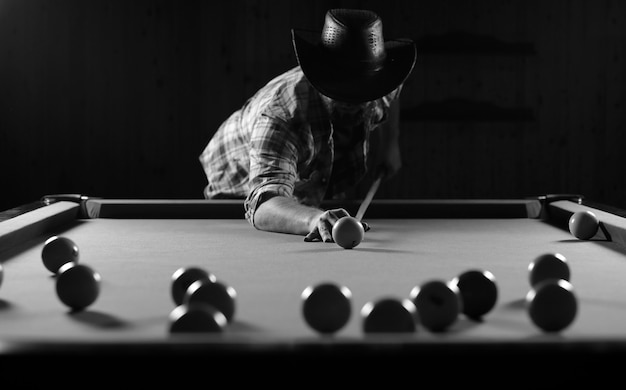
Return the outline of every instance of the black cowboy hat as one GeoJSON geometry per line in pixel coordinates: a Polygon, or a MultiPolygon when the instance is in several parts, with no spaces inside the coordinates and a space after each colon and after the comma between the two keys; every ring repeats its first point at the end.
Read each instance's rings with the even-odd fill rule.
{"type": "Polygon", "coordinates": [[[376,13],[366,10],[340,9],[330,9],[326,14],[324,26],[321,34],[298,29],[292,29],[292,40],[297,60],[303,72],[311,84],[322,94],[336,100],[351,103],[359,103],[374,100],[386,95],[403,83],[410,74],[416,62],[417,53],[414,41],[407,39],[383,40],[382,21],[376,13]]]}

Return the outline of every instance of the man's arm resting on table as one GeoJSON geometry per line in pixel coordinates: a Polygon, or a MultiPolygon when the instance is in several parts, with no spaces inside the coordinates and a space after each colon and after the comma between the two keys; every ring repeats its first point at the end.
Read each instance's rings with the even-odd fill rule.
{"type": "Polygon", "coordinates": [[[254,224],[257,229],[274,232],[296,234],[305,236],[305,241],[321,240],[325,242],[332,242],[332,227],[338,219],[349,214],[343,209],[337,209],[324,211],[318,208],[304,205],[299,203],[294,199],[281,196],[275,196],[266,200],[259,205],[254,216],[254,224]]]}

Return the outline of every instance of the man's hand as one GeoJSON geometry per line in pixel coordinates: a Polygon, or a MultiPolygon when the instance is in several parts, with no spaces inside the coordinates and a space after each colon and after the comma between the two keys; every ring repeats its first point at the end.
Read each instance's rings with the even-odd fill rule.
{"type": "Polygon", "coordinates": [[[385,145],[385,147],[382,151],[381,160],[378,165],[375,169],[375,174],[382,173],[385,177],[386,180],[396,175],[398,171],[402,168],[401,151],[399,145],[396,143],[390,142],[389,144],[385,145]]]}
{"type": "Polygon", "coordinates": [[[310,242],[311,241],[333,242],[332,233],[332,228],[339,219],[345,216],[349,216],[349,213],[343,207],[338,209],[334,209],[328,210],[320,214],[318,218],[313,221],[310,228],[310,232],[305,236],[304,241],[310,242]]]}
{"type": "MultiPolygon", "coordinates": [[[[341,218],[345,216],[351,216],[345,209],[340,208],[326,211],[320,215],[318,219],[314,222],[310,232],[305,236],[304,241],[309,242],[315,241],[334,242],[332,235],[332,229],[335,223],[341,218]]],[[[369,224],[361,222],[366,233],[370,229],[369,224]]]]}
{"type": "MultiPolygon", "coordinates": [[[[258,207],[255,216],[255,227],[260,230],[305,235],[304,241],[315,241],[334,242],[332,235],[332,228],[339,219],[345,216],[349,216],[349,213],[343,208],[329,210],[325,211],[317,208],[300,204],[294,199],[280,196],[275,196],[268,199],[258,207]]],[[[365,231],[369,230],[368,224],[362,222],[365,231]]]]}

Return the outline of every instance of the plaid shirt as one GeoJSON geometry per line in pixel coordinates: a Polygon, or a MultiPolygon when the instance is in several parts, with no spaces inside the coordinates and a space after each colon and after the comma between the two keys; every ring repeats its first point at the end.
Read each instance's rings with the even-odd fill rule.
{"type": "Polygon", "coordinates": [[[361,124],[351,129],[333,127],[325,104],[320,95],[308,82],[298,66],[273,79],[264,86],[239,109],[224,121],[199,157],[208,181],[203,193],[206,198],[244,198],[245,218],[253,225],[256,208],[267,195],[278,195],[297,199],[302,204],[318,206],[324,198],[336,198],[358,182],[366,174],[369,145],[369,133],[385,121],[391,101],[399,96],[400,87],[387,96],[368,103],[361,124]],[[353,133],[349,139],[339,135],[353,133]]]}

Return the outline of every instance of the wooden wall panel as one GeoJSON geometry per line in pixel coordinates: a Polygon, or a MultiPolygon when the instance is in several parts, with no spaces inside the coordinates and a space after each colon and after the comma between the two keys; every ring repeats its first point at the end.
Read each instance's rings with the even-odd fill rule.
{"type": "Polygon", "coordinates": [[[406,84],[402,101],[404,112],[411,114],[417,108],[442,102],[487,103],[502,108],[522,108],[532,113],[532,118],[461,119],[447,105],[437,119],[407,118],[402,122],[404,171],[380,188],[379,197],[395,198],[436,197],[519,197],[554,192],[577,192],[593,199],[626,208],[625,152],[626,3],[616,0],[585,0],[527,1],[505,0],[466,1],[454,0],[343,1],[249,0],[214,1],[134,0],[129,1],[33,0],[0,0],[0,209],[8,208],[48,193],[76,192],[105,197],[201,198],[205,180],[197,157],[218,125],[266,81],[296,64],[290,40],[291,27],[321,29],[325,10],[334,7],[370,8],[383,16],[385,37],[412,37],[422,44],[455,31],[477,39],[487,38],[514,50],[433,52],[433,47],[419,47],[418,64],[406,84]]]}

